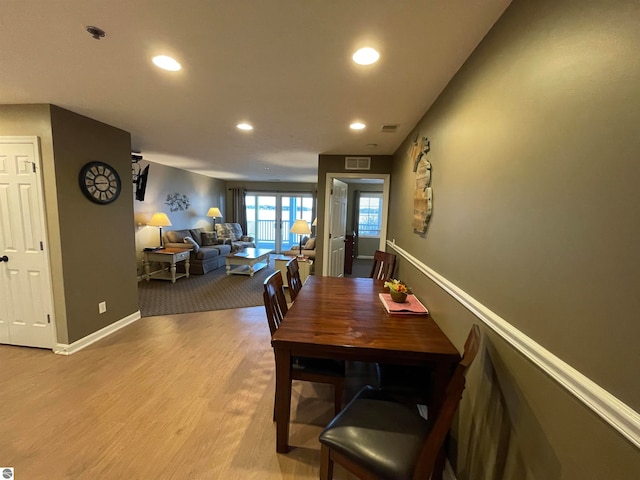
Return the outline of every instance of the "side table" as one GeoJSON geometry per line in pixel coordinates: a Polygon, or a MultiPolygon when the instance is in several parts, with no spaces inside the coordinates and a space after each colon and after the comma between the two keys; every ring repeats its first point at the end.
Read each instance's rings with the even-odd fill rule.
{"type": "MultiPolygon", "coordinates": [[[[286,264],[294,257],[282,255],[273,255],[272,257],[274,260],[275,269],[280,271],[282,275],[283,279],[283,286],[288,288],[287,273],[286,264]]],[[[309,258],[303,258],[305,259],[298,258],[298,263],[301,281],[304,284],[311,273],[311,267],[314,261],[309,258]]]]}
{"type": "Polygon", "coordinates": [[[146,281],[149,281],[151,278],[165,280],[171,280],[172,283],[175,283],[177,279],[184,276],[189,277],[190,262],[189,261],[191,249],[173,248],[164,248],[158,250],[144,251],[144,264],[146,281]],[[157,272],[150,273],[150,266],[151,262],[170,263],[169,271],[161,270],[157,272]],[[176,273],[176,262],[185,261],[185,273],[176,273]]]}

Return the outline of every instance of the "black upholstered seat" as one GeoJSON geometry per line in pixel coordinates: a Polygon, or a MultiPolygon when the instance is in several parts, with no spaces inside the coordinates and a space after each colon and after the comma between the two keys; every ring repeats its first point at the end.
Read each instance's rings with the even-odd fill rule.
{"type": "Polygon", "coordinates": [[[449,383],[437,417],[426,420],[418,414],[417,409],[400,402],[387,392],[368,386],[362,389],[352,400],[325,428],[319,438],[321,445],[320,480],[328,480],[332,478],[334,462],[338,462],[350,472],[363,479],[417,480],[428,479],[435,470],[440,471],[444,458],[441,454],[441,450],[459,404],[464,388],[466,370],[476,356],[480,342],[480,329],[474,324],[465,344],[464,354],[449,383]]]}
{"type": "Polygon", "coordinates": [[[415,411],[408,408],[383,391],[367,386],[362,389],[337,417],[329,424],[320,436],[320,441],[331,449],[349,458],[380,478],[387,479],[412,479],[414,468],[430,430],[428,423],[415,411]]]}

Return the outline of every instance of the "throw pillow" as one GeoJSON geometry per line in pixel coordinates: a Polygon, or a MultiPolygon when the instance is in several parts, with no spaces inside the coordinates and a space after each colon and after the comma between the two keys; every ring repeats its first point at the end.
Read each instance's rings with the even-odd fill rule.
{"type": "Polygon", "coordinates": [[[184,244],[188,244],[192,247],[193,251],[197,253],[198,252],[200,247],[197,243],[193,238],[189,236],[185,236],[183,240],[184,244]]]}
{"type": "Polygon", "coordinates": [[[216,232],[202,232],[201,235],[201,240],[202,246],[212,246],[217,244],[218,240],[218,238],[216,232]]]}
{"type": "Polygon", "coordinates": [[[314,238],[310,238],[303,247],[306,250],[314,250],[315,248],[315,243],[316,241],[315,236],[314,238]]]}
{"type": "Polygon", "coordinates": [[[235,237],[235,240],[240,240],[243,235],[243,233],[239,223],[229,223],[225,224],[228,225],[231,230],[232,230],[235,237]]]}
{"type": "Polygon", "coordinates": [[[189,230],[190,234],[189,236],[196,241],[199,245],[200,246],[202,246],[201,241],[201,233],[205,231],[204,228],[195,228],[189,230]]]}
{"type": "Polygon", "coordinates": [[[216,224],[216,232],[219,238],[223,240],[228,240],[235,241],[238,239],[235,235],[234,231],[229,224],[225,223],[226,224],[216,224]]]}

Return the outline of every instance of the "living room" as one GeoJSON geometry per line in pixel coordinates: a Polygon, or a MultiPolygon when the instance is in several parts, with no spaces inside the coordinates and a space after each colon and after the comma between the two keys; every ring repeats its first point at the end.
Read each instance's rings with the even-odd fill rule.
{"type": "MultiPolygon", "coordinates": [[[[638,363],[637,272],[639,267],[637,209],[640,204],[637,135],[640,68],[636,57],[640,8],[633,2],[514,1],[390,157],[391,193],[386,249],[399,255],[399,275],[428,306],[433,318],[460,350],[471,323],[482,323],[483,350],[470,373],[453,436],[453,469],[460,480],[492,478],[620,479],[640,476],[638,393],[635,370],[638,363]],[[414,234],[412,221],[416,177],[409,153],[417,136],[430,138],[433,169],[433,214],[426,234],[414,234]]],[[[39,406],[39,394],[28,387],[56,377],[48,392],[70,389],[89,400],[86,404],[59,397],[62,405],[77,405],[84,421],[65,415],[61,407],[53,424],[29,422],[38,410],[19,408],[2,426],[6,434],[0,449],[28,465],[37,457],[42,473],[56,452],[39,442],[38,425],[62,434],[79,422],[74,452],[61,451],[56,473],[82,479],[76,457],[108,478],[107,467],[115,466],[118,473],[161,473],[157,464],[211,479],[210,451],[230,455],[222,473],[235,472],[235,478],[296,478],[296,468],[309,467],[304,479],[317,476],[314,421],[324,417],[311,407],[294,427],[300,447],[285,455],[276,455],[271,429],[273,356],[269,350],[252,350],[262,340],[249,334],[267,326],[259,306],[225,318],[200,316],[185,324],[167,316],[154,323],[130,318],[137,310],[137,236],[156,244],[157,228],[136,225],[149,219],[134,216],[133,192],[124,193],[110,208],[99,208],[84,199],[77,186],[78,173],[89,158],[110,162],[124,177],[131,167],[129,132],[50,104],[2,105],[0,116],[1,135],[33,135],[40,137],[58,343],[69,345],[124,319],[131,325],[69,357],[20,352],[1,345],[2,363],[20,372],[22,365],[40,365],[24,378],[20,398],[39,406]],[[154,394],[157,421],[168,421],[166,442],[152,444],[135,432],[154,422],[141,408],[154,394]],[[197,368],[200,360],[209,372],[226,370],[239,374],[215,378],[226,387],[222,414],[209,410],[212,379],[197,368]],[[88,433],[100,426],[101,412],[116,414],[109,440],[101,444],[88,433]],[[118,459],[139,448],[144,461],[121,464],[118,459]],[[90,451],[95,442],[112,454],[108,459],[90,451]],[[96,377],[103,371],[114,381],[106,387],[96,377]],[[243,348],[254,353],[254,358],[234,357],[243,348]],[[113,454],[118,438],[128,439],[125,447],[113,454]],[[245,415],[246,424],[221,423],[245,415]],[[96,305],[106,300],[108,311],[99,315],[96,305]],[[128,384],[115,382],[126,369],[128,384]],[[199,382],[194,390],[185,382],[193,377],[199,382]],[[175,412],[189,412],[181,425],[175,412]],[[243,460],[250,461],[251,470],[242,470],[243,460]],[[207,348],[219,337],[215,353],[207,348]],[[174,371],[174,359],[185,360],[174,371]],[[209,434],[197,436],[199,426],[209,434]],[[153,454],[163,452],[170,461],[153,454]]],[[[195,216],[176,220],[175,225],[211,225],[205,211],[227,196],[227,181],[184,179],[153,193],[152,175],[165,169],[151,165],[148,191],[162,207],[168,193],[188,194],[195,216]]],[[[319,212],[325,211],[326,173],[335,172],[332,158],[319,153],[316,180],[319,212]]],[[[316,399],[305,392],[295,400],[307,407],[316,399]]],[[[16,407],[15,384],[7,383],[7,396],[16,407]]]]}

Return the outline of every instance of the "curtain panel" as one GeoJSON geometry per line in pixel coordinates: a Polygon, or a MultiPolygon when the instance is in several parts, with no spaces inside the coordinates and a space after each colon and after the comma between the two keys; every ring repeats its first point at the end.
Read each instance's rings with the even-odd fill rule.
{"type": "Polygon", "coordinates": [[[246,197],[246,189],[237,187],[239,188],[231,188],[232,195],[231,208],[231,213],[232,221],[241,225],[242,230],[246,235],[247,229],[246,204],[245,195],[246,197]]]}

